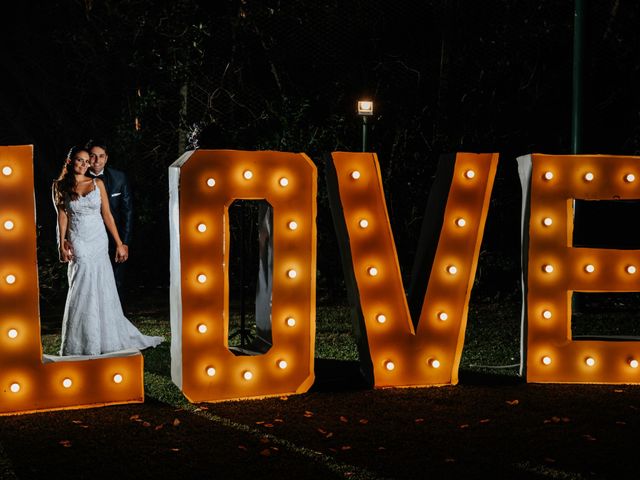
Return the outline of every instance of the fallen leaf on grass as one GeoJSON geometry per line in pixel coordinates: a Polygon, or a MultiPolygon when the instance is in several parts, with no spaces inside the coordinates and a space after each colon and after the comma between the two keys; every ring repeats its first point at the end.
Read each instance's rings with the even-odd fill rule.
{"type": "Polygon", "coordinates": [[[325,438],[329,438],[333,437],[334,434],[331,432],[330,432],[326,434],[325,438]]]}
{"type": "Polygon", "coordinates": [[[340,422],[347,423],[348,423],[348,418],[344,416],[340,416],[339,418],[340,422]]]}
{"type": "Polygon", "coordinates": [[[244,451],[248,451],[247,447],[243,445],[238,445],[238,448],[244,451]]]}
{"type": "Polygon", "coordinates": [[[146,421],[142,423],[143,427],[150,427],[151,425],[151,423],[146,421]]]}
{"type": "Polygon", "coordinates": [[[519,404],[519,400],[517,399],[513,399],[515,400],[507,400],[506,403],[511,406],[514,406],[519,404]]]}
{"type": "Polygon", "coordinates": [[[317,431],[322,434],[325,435],[328,433],[325,429],[321,428],[317,428],[317,431]]]}
{"type": "Polygon", "coordinates": [[[469,428],[469,424],[463,424],[458,427],[461,429],[465,429],[469,428]]]}
{"type": "Polygon", "coordinates": [[[260,443],[267,444],[270,442],[269,438],[266,437],[262,437],[259,439],[260,443]]]}
{"type": "Polygon", "coordinates": [[[453,458],[445,458],[445,463],[454,463],[455,461],[455,459],[453,458]]]}
{"type": "Polygon", "coordinates": [[[72,423],[77,424],[82,424],[82,421],[78,420],[72,420],[72,423]]]}
{"type": "Polygon", "coordinates": [[[135,414],[137,415],[132,415],[130,418],[130,420],[135,421],[139,421],[140,415],[139,415],[135,414]]]}
{"type": "Polygon", "coordinates": [[[334,453],[337,453],[338,450],[334,448],[331,448],[331,446],[328,450],[334,453]]]}
{"type": "Polygon", "coordinates": [[[596,441],[596,438],[591,435],[587,434],[581,436],[588,441],[596,441]]]}
{"type": "Polygon", "coordinates": [[[275,423],[284,423],[284,420],[279,418],[277,418],[272,421],[275,423]]]}
{"type": "Polygon", "coordinates": [[[350,477],[354,475],[354,472],[345,472],[344,475],[346,477],[350,477]]]}
{"type": "Polygon", "coordinates": [[[267,448],[260,451],[260,455],[265,457],[269,457],[271,454],[271,450],[267,448]]]}
{"type": "Polygon", "coordinates": [[[267,428],[272,428],[275,426],[271,423],[264,423],[263,426],[267,428]]]}
{"type": "Polygon", "coordinates": [[[174,452],[177,452],[181,450],[178,448],[171,448],[170,450],[174,452]]]}
{"type": "Polygon", "coordinates": [[[257,421],[255,422],[257,425],[261,425],[265,423],[265,421],[257,421]]]}
{"type": "Polygon", "coordinates": [[[360,418],[359,423],[364,425],[369,423],[368,419],[361,419],[360,418]]]}
{"type": "Polygon", "coordinates": [[[482,419],[478,422],[481,424],[485,424],[490,422],[492,420],[488,419],[482,419]]]}
{"type": "Polygon", "coordinates": [[[61,445],[66,448],[70,447],[72,446],[72,442],[67,440],[62,440],[58,443],[61,445]]]}
{"type": "Polygon", "coordinates": [[[386,447],[380,446],[379,446],[377,450],[382,451],[386,450],[386,447]]]}
{"type": "Polygon", "coordinates": [[[419,424],[424,423],[424,418],[416,418],[414,421],[414,423],[419,424]]]}
{"type": "Polygon", "coordinates": [[[625,391],[621,389],[614,389],[614,392],[617,393],[622,393],[625,391]]]}
{"type": "Polygon", "coordinates": [[[342,446],[341,449],[342,451],[346,451],[351,450],[352,447],[349,445],[344,445],[346,446],[342,446]]]}
{"type": "Polygon", "coordinates": [[[272,451],[277,452],[279,451],[279,448],[275,446],[271,446],[269,447],[272,451]]]}
{"type": "Polygon", "coordinates": [[[175,418],[172,423],[172,424],[174,427],[179,426],[181,422],[180,421],[178,418],[175,418]]]}
{"type": "Polygon", "coordinates": [[[571,420],[567,417],[561,417],[561,421],[564,423],[569,423],[570,421],[571,420]]]}
{"type": "Polygon", "coordinates": [[[288,397],[286,396],[282,396],[278,398],[283,401],[287,401],[288,399],[288,397]]]}
{"type": "Polygon", "coordinates": [[[156,431],[157,431],[163,428],[164,426],[164,424],[159,424],[161,425],[157,425],[154,429],[156,431]]]}
{"type": "Polygon", "coordinates": [[[313,412],[307,411],[304,412],[304,417],[309,418],[313,416],[314,415],[313,412]]]}
{"type": "Polygon", "coordinates": [[[622,421],[616,421],[616,424],[619,425],[626,425],[626,422],[622,421]]]}

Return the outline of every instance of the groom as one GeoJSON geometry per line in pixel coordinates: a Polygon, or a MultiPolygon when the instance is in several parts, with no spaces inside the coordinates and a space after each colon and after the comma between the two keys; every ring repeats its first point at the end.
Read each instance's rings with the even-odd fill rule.
{"type": "MultiPolygon", "coordinates": [[[[106,166],[108,159],[108,150],[106,144],[90,140],[86,147],[90,154],[90,167],[87,171],[87,176],[102,179],[109,197],[109,206],[117,227],[120,236],[128,255],[128,249],[132,236],[133,210],[132,197],[127,176],[124,172],[106,166]]],[[[126,262],[115,262],[115,255],[116,247],[112,238],[109,234],[109,254],[113,268],[118,293],[122,301],[122,287],[124,280],[126,262]]]]}

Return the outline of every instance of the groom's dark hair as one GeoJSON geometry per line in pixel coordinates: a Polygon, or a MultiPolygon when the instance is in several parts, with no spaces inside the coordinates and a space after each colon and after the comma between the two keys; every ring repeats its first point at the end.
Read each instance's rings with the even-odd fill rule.
{"type": "Polygon", "coordinates": [[[98,147],[103,149],[108,156],[109,152],[109,151],[107,147],[106,142],[97,140],[90,139],[87,143],[85,147],[89,152],[93,147],[98,147]]]}

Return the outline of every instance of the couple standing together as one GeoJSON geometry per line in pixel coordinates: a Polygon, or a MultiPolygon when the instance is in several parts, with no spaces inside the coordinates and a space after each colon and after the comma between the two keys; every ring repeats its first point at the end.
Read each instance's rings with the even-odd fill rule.
{"type": "Polygon", "coordinates": [[[128,258],[128,243],[130,239],[132,215],[130,194],[127,179],[123,172],[105,167],[108,159],[108,152],[105,144],[90,143],[85,147],[74,147],[70,150],[60,175],[53,185],[53,198],[58,217],[58,242],[61,261],[68,262],[68,277],[69,287],[63,316],[61,355],[97,355],[129,349],[142,349],[156,346],[163,341],[162,337],[145,336],[124,316],[118,293],[122,280],[123,272],[122,265],[128,258]],[[114,220],[114,211],[118,217],[118,221],[114,220]],[[107,235],[107,230],[111,237],[111,243],[107,235]]]}

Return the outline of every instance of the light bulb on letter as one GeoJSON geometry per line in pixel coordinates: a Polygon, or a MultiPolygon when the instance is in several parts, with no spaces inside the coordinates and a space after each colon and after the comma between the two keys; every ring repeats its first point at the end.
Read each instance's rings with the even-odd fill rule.
{"type": "Polygon", "coordinates": [[[360,228],[364,229],[368,227],[369,223],[368,220],[364,219],[361,219],[359,222],[359,224],[360,228]]]}
{"type": "Polygon", "coordinates": [[[17,393],[20,391],[21,387],[19,383],[13,383],[10,385],[10,389],[12,393],[17,393]]]}
{"type": "Polygon", "coordinates": [[[549,264],[545,264],[543,267],[543,271],[547,273],[552,273],[554,271],[554,267],[553,266],[549,264]]]}
{"type": "Polygon", "coordinates": [[[69,378],[65,378],[62,383],[63,387],[68,389],[69,388],[71,387],[73,383],[71,379],[69,378]]]}
{"type": "Polygon", "coordinates": [[[635,369],[638,368],[639,364],[638,360],[634,359],[629,359],[628,363],[630,367],[635,369]]]}
{"type": "Polygon", "coordinates": [[[207,326],[204,324],[199,324],[197,327],[198,332],[202,334],[206,333],[207,331],[207,326]]]}
{"type": "Polygon", "coordinates": [[[245,371],[244,371],[242,375],[244,380],[248,381],[252,379],[253,378],[253,374],[251,371],[247,370],[245,371]]]}
{"type": "Polygon", "coordinates": [[[548,181],[552,180],[554,178],[554,174],[550,171],[548,171],[544,173],[543,178],[548,181]]]}
{"type": "Polygon", "coordinates": [[[382,324],[386,322],[386,316],[383,314],[378,314],[376,317],[376,321],[380,324],[382,324]]]}
{"type": "Polygon", "coordinates": [[[288,178],[284,177],[283,177],[279,179],[279,184],[281,187],[285,187],[288,186],[289,182],[288,178]]]}
{"type": "Polygon", "coordinates": [[[288,365],[288,363],[284,360],[279,360],[277,364],[280,369],[286,369],[288,365]]]}
{"type": "Polygon", "coordinates": [[[296,325],[296,321],[295,318],[291,317],[289,317],[286,319],[286,323],[288,327],[293,327],[296,325]]]}
{"type": "Polygon", "coordinates": [[[549,217],[545,217],[543,220],[543,225],[547,227],[551,226],[553,224],[553,220],[549,217]]]}
{"type": "Polygon", "coordinates": [[[197,227],[197,230],[202,233],[206,232],[207,228],[207,226],[203,223],[199,223],[197,227]]]}
{"type": "Polygon", "coordinates": [[[593,181],[594,177],[594,174],[591,172],[587,172],[586,174],[585,172],[584,179],[585,181],[589,182],[593,181]]]}
{"type": "Polygon", "coordinates": [[[552,361],[551,357],[547,356],[543,356],[545,357],[542,357],[542,363],[545,365],[549,365],[553,362],[552,361]]]}
{"type": "Polygon", "coordinates": [[[386,370],[391,371],[393,371],[395,368],[395,364],[391,361],[387,361],[386,363],[385,361],[385,366],[386,370]]]}
{"type": "Polygon", "coordinates": [[[11,167],[7,166],[4,166],[2,169],[2,171],[3,175],[7,176],[11,175],[13,171],[11,167]]]}
{"type": "Polygon", "coordinates": [[[287,273],[288,278],[293,279],[297,277],[297,271],[293,269],[289,269],[287,273]]]}
{"type": "Polygon", "coordinates": [[[17,338],[18,334],[18,331],[15,329],[13,328],[8,330],[7,335],[10,339],[14,339],[17,338]]]}
{"type": "Polygon", "coordinates": [[[593,273],[595,270],[595,266],[591,264],[586,264],[584,268],[587,273],[593,273]]]}
{"type": "Polygon", "coordinates": [[[630,173],[625,176],[625,181],[629,183],[631,183],[635,181],[635,175],[630,173]]]}
{"type": "Polygon", "coordinates": [[[212,187],[214,187],[216,183],[215,179],[213,178],[208,178],[206,182],[207,186],[212,187]]]}
{"type": "Polygon", "coordinates": [[[369,276],[374,277],[378,275],[378,269],[375,267],[369,267],[367,271],[369,275],[369,276]]]}
{"type": "Polygon", "coordinates": [[[216,369],[214,367],[210,366],[206,368],[206,374],[210,377],[216,376],[215,375],[216,373],[216,369]]]}
{"type": "Polygon", "coordinates": [[[204,274],[199,274],[197,277],[197,281],[202,284],[204,284],[207,280],[207,276],[204,274]]]}
{"type": "Polygon", "coordinates": [[[361,177],[361,173],[359,171],[355,170],[356,171],[351,172],[351,178],[355,180],[357,180],[361,177]]]}
{"type": "Polygon", "coordinates": [[[594,366],[596,362],[594,358],[592,357],[587,357],[585,360],[586,365],[590,367],[594,366]]]}
{"type": "Polygon", "coordinates": [[[437,359],[433,358],[428,361],[428,362],[431,367],[436,369],[440,367],[440,361],[437,359]]]}
{"type": "Polygon", "coordinates": [[[12,274],[10,274],[5,277],[5,279],[6,283],[10,285],[14,284],[16,281],[16,276],[12,274]]]}
{"type": "Polygon", "coordinates": [[[467,179],[472,179],[474,178],[476,174],[474,170],[470,169],[466,171],[465,174],[464,174],[467,179]]]}
{"type": "Polygon", "coordinates": [[[632,265],[628,265],[626,268],[626,272],[629,274],[634,274],[638,271],[637,270],[636,266],[632,265]]]}
{"type": "Polygon", "coordinates": [[[243,176],[246,180],[250,180],[253,176],[253,172],[250,170],[246,170],[243,172],[243,176]]]}
{"type": "Polygon", "coordinates": [[[5,229],[5,230],[9,231],[13,230],[14,226],[14,222],[10,220],[6,220],[3,225],[5,229]]]}
{"type": "Polygon", "coordinates": [[[458,271],[457,267],[455,265],[451,265],[447,267],[447,272],[451,275],[456,275],[458,271]]]}
{"type": "Polygon", "coordinates": [[[288,224],[288,228],[293,231],[295,231],[298,227],[298,223],[295,221],[290,221],[288,224]]]}
{"type": "Polygon", "coordinates": [[[113,379],[114,383],[118,384],[122,383],[123,379],[123,376],[120,374],[115,374],[113,377],[113,379]]]}
{"type": "Polygon", "coordinates": [[[548,310],[544,310],[542,313],[542,316],[546,319],[551,319],[552,317],[552,312],[548,310]]]}

